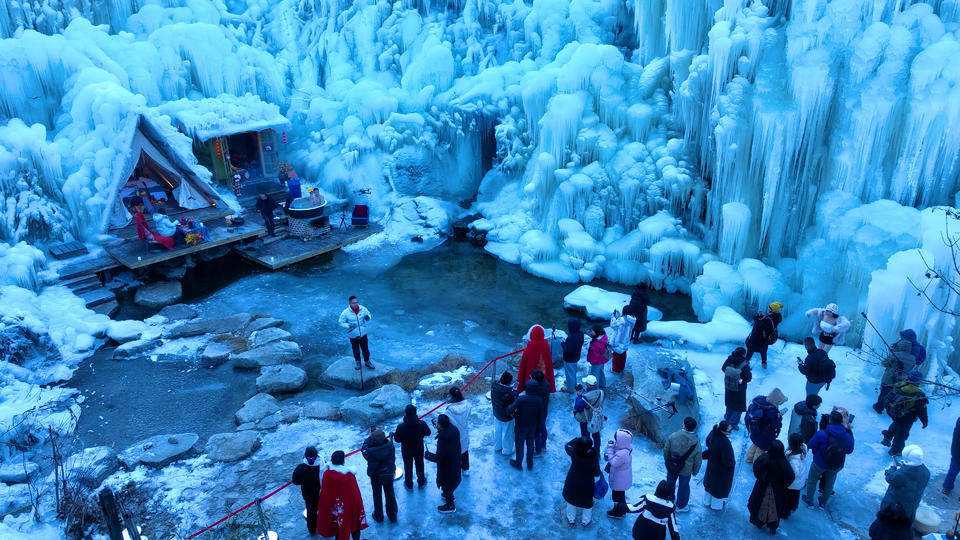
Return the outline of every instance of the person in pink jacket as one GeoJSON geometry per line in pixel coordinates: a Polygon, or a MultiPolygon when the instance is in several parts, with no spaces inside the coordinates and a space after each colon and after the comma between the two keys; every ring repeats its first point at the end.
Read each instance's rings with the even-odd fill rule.
{"type": "Polygon", "coordinates": [[[590,332],[591,341],[588,348],[587,360],[590,365],[590,373],[596,377],[598,381],[598,386],[602,389],[606,389],[606,384],[604,372],[604,365],[609,361],[608,343],[608,339],[602,326],[595,325],[590,332]]]}
{"type": "Polygon", "coordinates": [[[627,507],[625,495],[626,490],[632,485],[632,433],[628,430],[620,428],[615,434],[614,440],[608,443],[605,453],[605,458],[608,463],[609,471],[609,484],[614,505],[612,509],[607,511],[607,515],[612,518],[623,518],[627,512],[627,507]]]}

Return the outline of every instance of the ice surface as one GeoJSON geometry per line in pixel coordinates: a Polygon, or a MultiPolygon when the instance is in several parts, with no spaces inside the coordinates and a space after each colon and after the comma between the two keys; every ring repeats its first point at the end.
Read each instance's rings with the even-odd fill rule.
{"type": "MultiPolygon", "coordinates": [[[[609,291],[601,288],[589,285],[581,285],[563,298],[564,307],[582,309],[590,319],[609,320],[612,316],[614,310],[622,311],[625,306],[630,302],[630,295],[613,291],[609,291]]],[[[648,306],[647,321],[660,321],[663,315],[661,311],[652,306],[648,306]]]]}

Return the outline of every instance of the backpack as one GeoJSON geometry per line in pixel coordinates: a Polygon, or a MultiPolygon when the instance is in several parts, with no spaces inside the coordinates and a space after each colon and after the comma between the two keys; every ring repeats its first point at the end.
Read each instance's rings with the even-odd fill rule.
{"type": "MultiPolygon", "coordinates": [[[[592,433],[599,433],[607,417],[601,412],[596,411],[595,406],[586,401],[591,414],[589,421],[587,422],[588,426],[588,430],[592,433]]],[[[595,403],[600,403],[605,399],[605,394],[603,390],[600,391],[600,396],[595,403]]]]}
{"type": "Polygon", "coordinates": [[[885,402],[885,409],[890,418],[895,419],[902,418],[914,409],[916,406],[919,395],[907,395],[902,385],[896,387],[887,394],[885,402]]]}
{"type": "Polygon", "coordinates": [[[724,383],[726,391],[736,392],[740,391],[740,381],[742,372],[740,367],[736,367],[731,365],[724,369],[724,383]]]}
{"type": "Polygon", "coordinates": [[[841,438],[827,432],[828,440],[827,446],[821,456],[826,466],[833,470],[839,470],[845,465],[846,449],[845,441],[841,438]]]}
{"type": "MultiPolygon", "coordinates": [[[[767,345],[771,345],[775,344],[779,337],[777,328],[772,319],[770,319],[770,327],[762,336],[764,341],[767,345]]],[[[769,318],[769,315],[765,315],[761,320],[769,318]]]]}
{"type": "Polygon", "coordinates": [[[764,408],[759,406],[755,403],[751,403],[745,416],[745,422],[748,432],[752,432],[759,427],[759,425],[763,420],[765,413],[764,408]]]}

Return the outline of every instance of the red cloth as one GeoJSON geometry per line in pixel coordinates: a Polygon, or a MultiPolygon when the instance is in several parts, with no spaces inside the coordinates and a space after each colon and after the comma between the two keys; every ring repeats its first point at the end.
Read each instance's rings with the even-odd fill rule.
{"type": "Polygon", "coordinates": [[[356,306],[350,305],[350,309],[356,314],[359,314],[360,306],[358,305],[356,306]]]}
{"type": "Polygon", "coordinates": [[[160,235],[161,234],[154,234],[154,240],[159,243],[163,245],[167,250],[173,250],[174,246],[174,241],[173,237],[160,235]]]}
{"type": "Polygon", "coordinates": [[[620,373],[624,371],[626,360],[627,352],[622,353],[612,352],[612,362],[611,371],[615,373],[620,373]]]}
{"type": "Polygon", "coordinates": [[[145,217],[141,211],[137,211],[134,215],[134,219],[138,236],[141,241],[151,240],[154,234],[148,227],[145,217]]]}
{"type": "Polygon", "coordinates": [[[362,497],[354,474],[336,466],[332,466],[323,472],[321,481],[316,532],[320,535],[326,537],[335,537],[339,540],[349,540],[352,532],[361,530],[368,527],[363,505],[362,497]]]}
{"type": "Polygon", "coordinates": [[[530,378],[532,371],[539,369],[544,373],[546,379],[549,383],[551,392],[555,392],[554,370],[549,343],[545,340],[545,331],[540,325],[534,325],[530,332],[530,341],[523,351],[518,372],[518,392],[523,392],[525,384],[530,378]]]}

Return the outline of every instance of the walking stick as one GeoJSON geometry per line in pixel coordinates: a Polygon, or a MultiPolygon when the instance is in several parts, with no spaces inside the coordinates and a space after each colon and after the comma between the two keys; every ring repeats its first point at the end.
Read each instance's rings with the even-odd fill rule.
{"type": "Polygon", "coordinates": [[[881,340],[887,347],[889,350],[891,347],[887,341],[884,338],[882,334],[870,320],[867,316],[865,312],[860,312],[860,314],[866,321],[878,336],[881,340]]]}
{"type": "Polygon", "coordinates": [[[361,391],[365,391],[364,385],[363,370],[363,365],[361,362],[360,367],[360,373],[361,391]]]}

